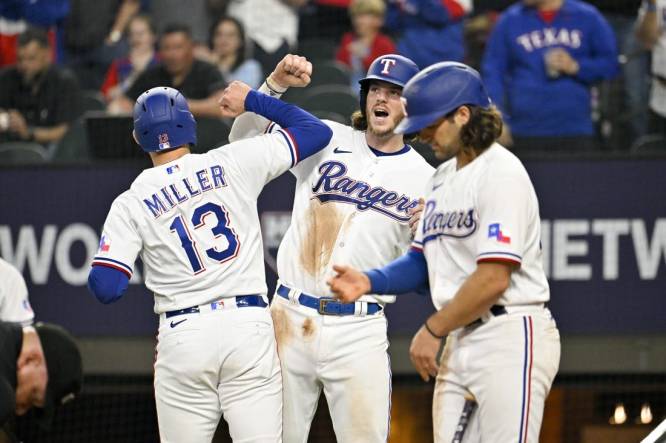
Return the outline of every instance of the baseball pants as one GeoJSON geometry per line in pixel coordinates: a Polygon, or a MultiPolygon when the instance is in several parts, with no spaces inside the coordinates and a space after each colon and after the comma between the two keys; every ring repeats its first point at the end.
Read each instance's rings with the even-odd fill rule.
{"type": "Polygon", "coordinates": [[[221,415],[227,421],[233,442],[272,443],[281,442],[282,386],[273,326],[268,308],[244,307],[183,315],[167,319],[161,315],[156,353],[154,385],[161,442],[186,443],[211,442],[221,415]]]}
{"type": "Polygon", "coordinates": [[[386,443],[389,431],[391,378],[385,315],[381,312],[373,315],[357,316],[341,316],[321,315],[314,309],[295,304],[276,295],[271,306],[282,370],[284,398],[283,421],[283,442],[288,443],[307,443],[310,426],[317,407],[320,394],[323,390],[328,404],[337,441],[341,443],[386,443]]]}
{"type": "Polygon", "coordinates": [[[441,358],[433,399],[433,423],[435,443],[486,443],[503,442],[538,443],[545,401],[559,366],[560,354],[560,341],[558,329],[548,310],[541,307],[529,307],[524,309],[507,307],[508,314],[490,318],[487,322],[475,328],[461,328],[448,337],[441,358]],[[469,418],[466,429],[461,439],[459,425],[469,418]],[[463,417],[463,410],[469,410],[473,403],[473,410],[469,417],[463,417]]]}

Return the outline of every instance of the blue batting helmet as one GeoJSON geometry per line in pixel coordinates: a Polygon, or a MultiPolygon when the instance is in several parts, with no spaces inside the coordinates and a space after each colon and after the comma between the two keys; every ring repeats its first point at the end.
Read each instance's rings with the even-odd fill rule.
{"type": "Polygon", "coordinates": [[[415,133],[432,124],[442,117],[450,113],[463,105],[473,105],[487,108],[492,104],[478,72],[465,64],[454,62],[441,62],[432,65],[417,74],[404,87],[402,96],[406,101],[407,116],[402,120],[396,129],[395,133],[415,133]]]}
{"type": "Polygon", "coordinates": [[[135,135],[142,149],[147,152],[156,152],[169,150],[185,144],[196,145],[196,122],[190,111],[186,100],[178,90],[167,87],[157,87],[148,90],[139,96],[134,107],[133,117],[135,135]]]}
{"type": "Polygon", "coordinates": [[[361,86],[360,97],[361,112],[365,115],[366,100],[370,82],[374,80],[379,80],[394,84],[403,87],[415,75],[419,72],[418,66],[410,59],[400,55],[394,54],[388,54],[376,58],[369,67],[367,74],[363,79],[358,81],[361,86]]]}

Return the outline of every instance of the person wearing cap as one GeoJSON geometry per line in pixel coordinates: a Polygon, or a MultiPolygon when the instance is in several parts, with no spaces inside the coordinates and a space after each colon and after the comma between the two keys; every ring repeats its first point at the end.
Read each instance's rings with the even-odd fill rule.
{"type": "MultiPolygon", "coordinates": [[[[284,443],[302,443],[307,441],[310,426],[322,389],[328,404],[337,441],[343,443],[376,443],[388,441],[390,422],[391,371],[388,353],[387,322],[383,308],[395,300],[394,296],[368,295],[355,303],[343,304],[332,300],[325,280],[332,274],[332,262],[343,260],[360,267],[382,266],[399,256],[408,248],[420,211],[419,199],[425,194],[427,181],[435,170],[394,130],[404,116],[401,98],[403,85],[419,70],[410,59],[395,54],[376,57],[360,84],[360,109],[351,115],[352,126],[324,120],[334,133],[330,143],[304,165],[290,169],[296,180],[291,223],[278,249],[277,262],[278,285],[271,308],[276,330],[284,388],[283,439],[284,443]]],[[[252,113],[245,113],[235,120],[229,139],[243,138],[264,130],[271,132],[279,129],[275,124],[252,113]]],[[[288,86],[303,86],[286,78],[276,68],[261,89],[276,95],[285,91],[288,86]]],[[[297,56],[288,56],[286,62],[297,66],[305,61],[297,56]]]]}
{"type": "Polygon", "coordinates": [[[46,430],[50,427],[55,410],[58,406],[74,398],[81,390],[83,377],[81,356],[73,337],[61,327],[53,324],[38,323],[34,326],[24,327],[16,323],[0,321],[0,437],[3,428],[14,415],[23,415],[33,408],[38,424],[46,430]],[[19,366],[19,355],[24,352],[24,348],[36,339],[41,342],[44,358],[32,358],[25,365],[19,366]]]}
{"type": "Polygon", "coordinates": [[[440,165],[430,181],[430,189],[410,252],[382,268],[361,272],[350,266],[335,266],[336,276],[328,281],[339,301],[352,302],[367,293],[405,293],[428,282],[436,312],[426,319],[413,339],[410,350],[412,362],[423,379],[436,378],[433,404],[434,442],[469,441],[538,441],[545,401],[559,366],[560,348],[559,332],[549,311],[544,305],[549,299],[549,288],[543,268],[538,200],[529,176],[518,158],[496,142],[502,131],[502,118],[490,100],[478,72],[464,64],[443,61],[426,68],[408,82],[404,90],[407,116],[395,131],[401,133],[418,133],[423,141],[430,144],[439,158],[449,159],[440,165]],[[436,357],[445,336],[446,344],[438,365],[436,357]]]}

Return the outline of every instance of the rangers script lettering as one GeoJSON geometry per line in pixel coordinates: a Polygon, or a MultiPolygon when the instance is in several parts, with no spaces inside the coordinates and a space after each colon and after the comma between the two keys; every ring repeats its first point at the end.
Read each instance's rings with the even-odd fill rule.
{"type": "Polygon", "coordinates": [[[418,199],[411,199],[406,195],[387,190],[380,186],[374,187],[365,182],[354,179],[346,175],[348,169],[346,165],[338,161],[325,161],[319,167],[320,177],[312,189],[313,197],[324,203],[332,201],[355,204],[357,209],[363,211],[371,209],[396,220],[402,223],[407,223],[410,217],[409,209],[416,207],[418,203],[418,199]]]}

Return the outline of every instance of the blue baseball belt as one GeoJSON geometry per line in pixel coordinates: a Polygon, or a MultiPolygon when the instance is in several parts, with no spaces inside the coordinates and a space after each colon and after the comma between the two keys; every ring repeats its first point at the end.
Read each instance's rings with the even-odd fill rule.
{"type": "MultiPolygon", "coordinates": [[[[336,315],[341,316],[356,315],[356,303],[342,303],[330,298],[321,298],[306,294],[301,292],[297,299],[300,305],[315,309],[320,315],[336,315]]],[[[379,312],[384,308],[379,303],[367,302],[367,315],[372,315],[379,312]]],[[[288,300],[290,299],[289,294],[291,289],[283,284],[279,284],[276,291],[279,296],[288,300]]]]}
{"type": "Polygon", "coordinates": [[[252,295],[245,295],[227,298],[228,299],[223,299],[202,305],[194,306],[177,310],[169,311],[165,312],[165,317],[169,318],[180,315],[198,313],[205,309],[206,310],[211,310],[224,309],[224,302],[230,303],[235,301],[235,307],[239,308],[246,307],[266,307],[268,305],[259,294],[254,294],[252,295]]]}
{"type": "MultiPolygon", "coordinates": [[[[490,309],[490,313],[494,316],[500,316],[508,313],[505,307],[506,306],[498,305],[493,305],[490,309]]],[[[466,328],[474,328],[484,323],[484,320],[481,318],[478,318],[464,327],[466,328]]]]}

